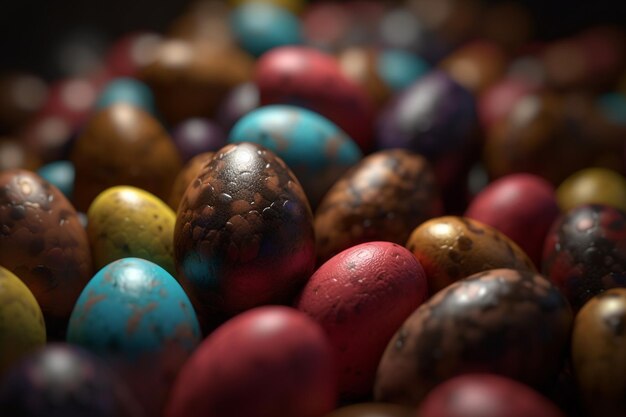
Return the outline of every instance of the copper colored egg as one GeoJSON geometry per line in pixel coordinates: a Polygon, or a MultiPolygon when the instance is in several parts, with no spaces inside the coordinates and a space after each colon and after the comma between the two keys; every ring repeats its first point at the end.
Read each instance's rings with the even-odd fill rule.
{"type": "Polygon", "coordinates": [[[621,288],[607,291],[591,299],[579,312],[574,323],[572,346],[572,361],[580,392],[591,417],[598,417],[612,416],[619,417],[626,416],[626,399],[623,394],[626,388],[626,290],[621,288]]]}
{"type": "Polygon", "coordinates": [[[318,262],[323,262],[343,250],[363,242],[379,240],[404,244],[411,231],[422,222],[442,213],[441,203],[433,172],[428,162],[420,155],[404,150],[387,150],[371,154],[349,171],[328,191],[316,211],[315,226],[318,262]]]}
{"type": "Polygon", "coordinates": [[[168,201],[169,206],[176,211],[180,203],[187,188],[192,181],[195,180],[204,164],[210,160],[214,154],[214,152],[205,152],[194,157],[183,167],[176,177],[168,201]]]}
{"type": "Polygon", "coordinates": [[[571,309],[562,294],[543,277],[532,272],[507,269],[496,269],[475,274],[437,293],[410,316],[389,343],[379,365],[375,391],[375,400],[415,406],[437,385],[455,376],[470,373],[493,373],[511,378],[539,389],[552,388],[566,353],[573,319],[571,309]]]}
{"type": "Polygon", "coordinates": [[[423,266],[429,281],[430,294],[434,293],[459,280],[475,273],[496,268],[508,268],[534,272],[535,268],[532,262],[519,246],[495,228],[472,219],[455,216],[445,216],[432,219],[421,224],[412,232],[406,244],[423,266]]]}
{"type": "Polygon", "coordinates": [[[393,404],[381,403],[361,403],[343,407],[338,409],[327,415],[324,417],[414,417],[414,410],[411,408],[401,406],[393,404]]]}
{"type": "Polygon", "coordinates": [[[92,117],[77,140],[71,156],[76,172],[74,200],[78,210],[86,211],[93,200],[101,191],[116,185],[131,185],[149,192],[162,199],[168,198],[174,179],[181,167],[180,157],[171,139],[157,120],[139,108],[126,104],[116,104],[100,111],[92,117]]]}
{"type": "Polygon", "coordinates": [[[92,266],[87,235],[79,221],[76,211],[59,190],[32,172],[23,170],[9,170],[0,173],[0,264],[21,278],[36,298],[42,310],[46,324],[48,336],[53,339],[63,337],[69,316],[80,293],[92,274],[92,266]]]}

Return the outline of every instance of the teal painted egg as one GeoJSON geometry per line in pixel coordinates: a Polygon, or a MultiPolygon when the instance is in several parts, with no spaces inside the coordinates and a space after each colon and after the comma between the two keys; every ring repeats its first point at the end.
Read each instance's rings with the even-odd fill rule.
{"type": "Polygon", "coordinates": [[[150,88],[144,83],[132,78],[122,77],[113,80],[106,85],[100,94],[95,105],[95,109],[102,109],[118,103],[124,103],[136,106],[153,115],[157,115],[154,97],[150,88]]]}
{"type": "Polygon", "coordinates": [[[312,206],[315,207],[321,198],[338,178],[361,159],[362,155],[360,149],[352,139],[332,122],[319,114],[299,107],[286,105],[270,105],[255,110],[242,117],[231,130],[229,143],[253,142],[271,150],[281,158],[297,176],[312,206]]]}
{"type": "Polygon", "coordinates": [[[41,167],[37,172],[37,174],[58,188],[65,196],[68,200],[72,200],[74,186],[75,172],[74,166],[72,162],[64,160],[49,163],[41,167]]]}

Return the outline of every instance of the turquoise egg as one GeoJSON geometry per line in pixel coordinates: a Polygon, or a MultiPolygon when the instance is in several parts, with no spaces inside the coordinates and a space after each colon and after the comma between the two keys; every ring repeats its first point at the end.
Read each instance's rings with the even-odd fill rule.
{"type": "Polygon", "coordinates": [[[73,191],[74,187],[75,171],[73,163],[69,161],[63,160],[49,163],[38,169],[37,174],[56,187],[70,200],[72,199],[73,191]]]}
{"type": "Polygon", "coordinates": [[[381,79],[394,91],[399,91],[407,87],[430,70],[430,66],[426,61],[412,53],[400,50],[387,50],[381,52],[378,57],[377,64],[378,73],[381,79]]]}
{"type": "Polygon", "coordinates": [[[302,37],[299,19],[293,14],[285,9],[272,4],[251,2],[244,4],[235,9],[231,16],[231,27],[241,47],[251,54],[258,57],[267,51],[275,47],[289,45],[296,45],[302,43],[302,37]]]}
{"type": "Polygon", "coordinates": [[[342,174],[362,158],[362,154],[356,143],[332,122],[319,114],[299,107],[287,105],[272,105],[259,108],[242,117],[232,128],[229,138],[229,143],[252,142],[268,148],[279,156],[296,175],[309,199],[310,203],[315,207],[323,195],[342,174]]]}
{"type": "Polygon", "coordinates": [[[102,109],[117,103],[125,103],[133,105],[142,109],[156,116],[157,115],[153,93],[147,85],[135,79],[123,77],[114,79],[105,86],[98,98],[95,105],[95,109],[102,109]]]}
{"type": "Polygon", "coordinates": [[[190,353],[201,340],[201,335],[198,321],[190,301],[180,285],[165,269],[147,260],[136,258],[124,258],[109,264],[100,270],[88,283],[79,297],[70,318],[67,337],[68,342],[84,347],[91,351],[106,357],[138,358],[142,355],[172,349],[172,343],[182,350],[190,353]]]}

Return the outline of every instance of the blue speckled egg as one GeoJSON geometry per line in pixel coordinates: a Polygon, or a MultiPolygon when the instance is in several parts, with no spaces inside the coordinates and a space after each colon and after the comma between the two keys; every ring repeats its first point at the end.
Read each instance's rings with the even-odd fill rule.
{"type": "Polygon", "coordinates": [[[414,54],[407,51],[391,49],[382,52],[378,55],[377,66],[379,77],[385,82],[388,87],[394,91],[400,91],[407,87],[430,70],[430,66],[425,60],[414,54]]]}
{"type": "Polygon", "coordinates": [[[65,160],[62,160],[49,163],[41,167],[36,173],[55,186],[70,200],[72,199],[73,191],[74,187],[75,171],[73,163],[65,160]]]}
{"type": "Polygon", "coordinates": [[[286,9],[267,3],[252,3],[242,5],[233,11],[231,18],[231,25],[233,32],[241,47],[254,56],[258,56],[275,47],[289,45],[296,45],[302,42],[301,29],[299,19],[286,9]]]}
{"type": "Polygon", "coordinates": [[[133,78],[122,77],[114,79],[105,86],[98,98],[95,105],[95,109],[103,109],[113,104],[122,103],[130,104],[138,107],[154,115],[157,115],[153,93],[147,85],[133,78]]]}
{"type": "Polygon", "coordinates": [[[299,107],[286,105],[270,105],[255,110],[242,117],[231,130],[229,143],[251,142],[261,145],[271,150],[284,160],[298,178],[312,206],[315,207],[323,195],[342,174],[361,159],[362,155],[356,143],[332,122],[319,114],[299,107]]]}

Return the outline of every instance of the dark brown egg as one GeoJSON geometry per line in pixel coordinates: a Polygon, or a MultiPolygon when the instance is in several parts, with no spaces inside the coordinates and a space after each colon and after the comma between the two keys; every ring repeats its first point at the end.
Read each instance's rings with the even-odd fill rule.
{"type": "Polygon", "coordinates": [[[591,299],[579,312],[574,323],[572,346],[572,360],[580,392],[591,416],[595,417],[616,416],[626,416],[626,399],[623,394],[626,390],[626,289],[619,288],[607,291],[591,299]]]}
{"type": "Polygon", "coordinates": [[[180,281],[195,302],[201,321],[212,321],[264,304],[290,302],[295,293],[312,273],[315,260],[314,239],[311,210],[299,182],[282,160],[269,150],[250,142],[227,146],[216,152],[212,160],[203,166],[198,176],[187,189],[178,209],[175,233],[175,259],[180,281]]]}
{"type": "Polygon", "coordinates": [[[172,141],[158,121],[142,110],[127,104],[115,104],[96,113],[86,126],[74,147],[71,159],[75,166],[76,174],[74,193],[74,200],[78,210],[86,211],[93,200],[101,191],[116,185],[131,185],[149,192],[162,199],[168,198],[174,179],[181,167],[180,157],[172,141]]]}
{"type": "Polygon", "coordinates": [[[493,373],[509,377],[539,389],[552,386],[564,360],[572,323],[572,312],[566,300],[556,288],[540,275],[508,269],[496,269],[473,275],[440,291],[411,315],[389,343],[379,366],[375,390],[375,400],[416,406],[428,392],[440,383],[455,376],[468,373],[493,373]]]}
{"type": "Polygon", "coordinates": [[[361,243],[378,240],[404,244],[411,231],[422,222],[442,212],[441,203],[433,172],[428,162],[420,155],[404,150],[388,150],[375,153],[369,156],[348,172],[328,191],[316,211],[315,226],[318,262],[323,262],[343,250],[361,243]]]}
{"type": "Polygon", "coordinates": [[[195,180],[204,164],[210,160],[214,154],[214,152],[205,152],[194,157],[183,167],[176,177],[168,201],[168,205],[175,211],[177,210],[179,205],[188,186],[193,180],[195,180]]]}
{"type": "Polygon", "coordinates": [[[407,242],[406,246],[420,262],[424,268],[429,282],[429,292],[433,294],[458,280],[479,272],[497,268],[509,268],[535,272],[535,268],[532,262],[519,246],[497,229],[472,219],[455,216],[445,216],[432,219],[421,224],[412,232],[407,242]]]}
{"type": "Polygon", "coordinates": [[[10,170],[0,173],[0,264],[21,278],[36,298],[42,310],[50,339],[55,339],[63,336],[71,312],[80,293],[92,274],[91,258],[87,236],[78,219],[76,211],[59,190],[32,172],[23,170],[10,170]]]}
{"type": "Polygon", "coordinates": [[[326,417],[413,417],[415,413],[413,409],[393,404],[379,403],[361,403],[340,408],[325,416],[326,417]]]}

